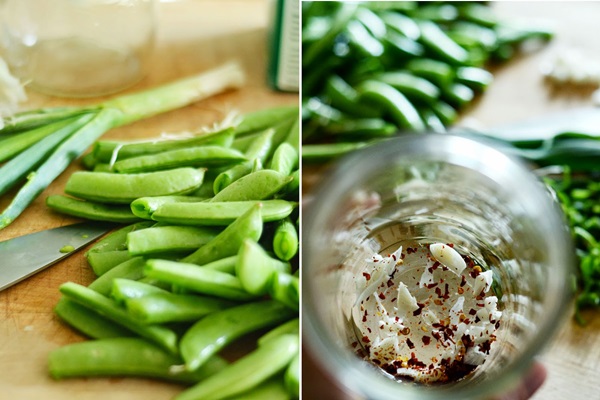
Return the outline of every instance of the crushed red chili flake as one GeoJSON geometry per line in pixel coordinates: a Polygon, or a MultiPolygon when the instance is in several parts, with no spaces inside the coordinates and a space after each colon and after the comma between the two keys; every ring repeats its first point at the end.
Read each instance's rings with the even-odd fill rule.
{"type": "Polygon", "coordinates": [[[411,254],[417,252],[418,249],[413,247],[408,247],[406,250],[407,254],[411,254]]]}
{"type": "Polygon", "coordinates": [[[467,282],[466,279],[467,278],[463,275],[461,275],[461,280],[460,287],[464,287],[467,282]]]}
{"type": "Polygon", "coordinates": [[[435,283],[427,284],[426,286],[428,289],[432,289],[438,285],[438,282],[433,282],[435,283]]]}
{"type": "Polygon", "coordinates": [[[350,345],[354,348],[356,348],[358,344],[358,342],[354,341],[356,342],[354,342],[350,345]]]}
{"type": "Polygon", "coordinates": [[[431,341],[431,337],[430,337],[426,335],[425,335],[423,336],[422,337],[422,341],[424,345],[429,345],[431,341]]]}
{"type": "Polygon", "coordinates": [[[407,346],[408,344],[409,349],[414,349],[415,345],[414,344],[410,339],[411,338],[407,338],[406,340],[407,346]]]}
{"type": "Polygon", "coordinates": [[[385,296],[383,292],[380,292],[378,296],[381,300],[385,300],[386,297],[385,296]]]}
{"type": "Polygon", "coordinates": [[[469,314],[472,315],[476,315],[477,311],[475,309],[471,308],[469,311],[469,314]]]}
{"type": "Polygon", "coordinates": [[[394,286],[394,281],[393,283],[392,279],[389,279],[387,282],[387,286],[388,288],[394,286]]]}
{"type": "Polygon", "coordinates": [[[362,341],[365,343],[370,343],[370,341],[369,337],[365,335],[365,336],[362,337],[362,341]]]}
{"type": "Polygon", "coordinates": [[[362,273],[362,274],[368,282],[371,278],[371,275],[369,273],[365,272],[362,273]]]}

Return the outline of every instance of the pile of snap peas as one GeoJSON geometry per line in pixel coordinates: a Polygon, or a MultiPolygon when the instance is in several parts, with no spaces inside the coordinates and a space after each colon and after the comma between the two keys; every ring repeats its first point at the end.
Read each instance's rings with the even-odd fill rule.
{"type": "Polygon", "coordinates": [[[488,70],[493,63],[510,59],[524,42],[532,39],[546,41],[552,37],[552,33],[542,27],[520,26],[498,19],[489,5],[478,2],[415,2],[411,1],[343,2],[302,1],[302,63],[303,83],[302,96],[303,146],[302,157],[305,162],[321,162],[401,132],[443,131],[454,123],[459,113],[475,100],[476,96],[487,88],[494,78],[488,70]]]}
{"type": "Polygon", "coordinates": [[[598,309],[600,305],[600,244],[597,239],[600,235],[600,181],[597,171],[591,172],[584,176],[573,172],[568,166],[564,166],[562,174],[544,177],[544,181],[553,190],[569,224],[576,248],[576,255],[578,259],[578,272],[574,280],[574,284],[577,295],[575,303],[575,318],[581,325],[586,324],[582,313],[583,309],[598,309]]]}
{"type": "Polygon", "coordinates": [[[179,400],[208,399],[286,399],[299,397],[299,272],[298,268],[299,136],[299,107],[279,107],[246,114],[238,125],[187,138],[130,142],[99,141],[82,161],[88,170],[72,173],[65,186],[66,195],[50,195],[45,202],[54,211],[89,219],[119,223],[118,227],[87,250],[86,258],[97,277],[88,287],[68,281],[60,286],[61,298],[55,308],[56,314],[66,323],[93,340],[68,345],[50,352],[49,372],[55,379],[98,376],[137,376],[180,382],[188,387],[175,397],[179,400]],[[222,353],[236,339],[262,333],[253,348],[230,363],[222,353]]]}

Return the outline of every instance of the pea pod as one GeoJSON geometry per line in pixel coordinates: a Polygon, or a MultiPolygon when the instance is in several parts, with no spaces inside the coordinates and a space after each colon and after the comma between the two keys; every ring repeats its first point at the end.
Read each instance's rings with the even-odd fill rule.
{"type": "MultiPolygon", "coordinates": [[[[377,109],[365,104],[359,104],[359,93],[343,79],[339,75],[333,74],[328,79],[325,86],[325,92],[330,100],[332,106],[344,112],[361,117],[370,118],[379,117],[381,113],[377,109]]],[[[338,120],[342,118],[337,118],[338,120]]]]}
{"type": "Polygon", "coordinates": [[[132,232],[127,235],[127,245],[129,253],[134,256],[141,255],[148,256],[160,254],[174,254],[189,253],[197,249],[212,240],[219,233],[218,229],[205,227],[175,226],[160,226],[132,232]]]}
{"type": "Polygon", "coordinates": [[[161,205],[169,203],[193,203],[205,200],[205,197],[189,196],[154,196],[150,197],[141,197],[131,202],[130,207],[133,214],[145,219],[152,219],[152,215],[161,205]]]}
{"type": "Polygon", "coordinates": [[[213,239],[193,253],[182,259],[182,262],[191,263],[202,265],[223,258],[237,254],[239,248],[243,241],[248,238],[257,241],[261,237],[263,226],[261,212],[262,205],[259,203],[252,206],[213,239]]]}
{"type": "Polygon", "coordinates": [[[163,260],[154,259],[146,261],[145,272],[145,276],[175,285],[181,288],[187,289],[195,292],[231,300],[250,300],[256,297],[246,291],[242,285],[240,279],[230,274],[216,270],[204,268],[197,265],[193,264],[163,260]]]}
{"type": "Polygon", "coordinates": [[[110,295],[118,304],[123,304],[126,300],[145,296],[158,293],[167,293],[167,291],[159,287],[145,283],[139,281],[121,278],[115,278],[112,282],[112,287],[110,295]]]}
{"type": "Polygon", "coordinates": [[[240,247],[236,267],[236,274],[245,290],[251,294],[260,295],[265,295],[268,291],[268,285],[270,284],[272,275],[276,272],[290,272],[290,265],[277,259],[272,258],[263,250],[261,246],[252,240],[246,239],[240,247]]]}
{"type": "Polygon", "coordinates": [[[162,326],[147,326],[140,323],[124,310],[117,306],[113,301],[102,295],[90,289],[72,282],[67,282],[60,286],[61,293],[70,299],[90,309],[149,340],[156,343],[166,350],[174,354],[177,354],[177,335],[171,330],[162,326]]]}
{"type": "Polygon", "coordinates": [[[148,196],[159,196],[185,194],[194,191],[201,185],[205,170],[186,167],[164,171],[136,174],[119,174],[79,171],[72,174],[65,187],[65,192],[74,196],[88,200],[109,203],[129,203],[138,198],[148,196]]]}
{"type": "Polygon", "coordinates": [[[95,311],[63,296],[55,306],[54,311],[59,318],[76,330],[89,337],[95,339],[113,338],[134,336],[135,334],[130,330],[106,318],[95,311]]]}
{"type": "Polygon", "coordinates": [[[409,99],[429,104],[436,102],[440,94],[440,90],[430,82],[423,78],[418,77],[403,71],[394,71],[377,75],[377,80],[386,83],[395,88],[405,95],[409,99]]]}
{"type": "Polygon", "coordinates": [[[215,400],[236,396],[243,393],[247,390],[257,386],[286,368],[299,351],[298,335],[284,335],[266,345],[255,350],[234,362],[222,370],[183,392],[174,399],[179,400],[192,400],[196,399],[215,400]]]}
{"type": "Polygon", "coordinates": [[[255,167],[255,160],[259,160],[260,164],[264,164],[270,153],[273,143],[273,137],[275,134],[275,129],[267,129],[254,140],[244,154],[248,161],[222,172],[214,179],[213,188],[215,195],[233,182],[253,171],[255,167]]]}
{"type": "Polygon", "coordinates": [[[298,151],[291,144],[284,142],[277,147],[274,153],[270,162],[269,168],[278,172],[283,175],[288,176],[297,166],[299,159],[298,151]]]}
{"type": "Polygon", "coordinates": [[[135,280],[142,278],[144,275],[144,270],[145,260],[141,257],[133,257],[107,271],[91,283],[88,288],[93,290],[107,297],[111,293],[114,279],[117,278],[123,278],[135,280]]]}
{"type": "Polygon", "coordinates": [[[216,202],[263,200],[270,198],[280,191],[284,186],[290,182],[293,178],[273,170],[259,170],[242,177],[229,185],[215,195],[210,201],[216,202]]]}
{"type": "Polygon", "coordinates": [[[159,153],[176,149],[187,148],[201,145],[214,144],[225,145],[233,136],[234,132],[234,128],[227,128],[222,130],[205,133],[189,138],[162,140],[152,139],[136,142],[99,141],[95,143],[92,152],[97,162],[109,163],[136,156],[159,153]]]}
{"type": "Polygon", "coordinates": [[[263,201],[241,201],[219,202],[175,203],[165,204],[159,207],[152,215],[153,219],[160,222],[184,225],[198,225],[221,226],[230,224],[251,208],[260,203],[262,205],[261,210],[261,217],[264,222],[276,221],[284,218],[291,214],[297,204],[283,200],[265,200],[263,201]]]}
{"type": "Polygon", "coordinates": [[[140,221],[140,218],[132,213],[130,207],[122,205],[106,204],[99,203],[92,201],[84,201],[61,195],[49,195],[46,199],[46,205],[51,209],[57,212],[64,214],[93,220],[120,223],[131,223],[140,221]]]}
{"type": "Polygon", "coordinates": [[[391,118],[399,127],[411,130],[417,132],[423,131],[425,127],[416,109],[406,98],[403,94],[393,87],[386,83],[374,80],[369,80],[361,84],[359,91],[362,97],[385,108],[391,118]]]}
{"type": "Polygon", "coordinates": [[[282,323],[293,317],[294,313],[278,302],[268,300],[244,304],[208,315],[194,324],[183,336],[180,342],[180,352],[185,362],[186,368],[191,371],[195,370],[203,365],[208,359],[231,343],[235,340],[253,331],[282,323]]]}
{"type": "Polygon", "coordinates": [[[126,299],[125,302],[126,309],[136,318],[146,324],[156,324],[191,321],[195,321],[211,313],[219,311],[230,307],[235,303],[219,299],[208,297],[194,295],[174,294],[167,292],[157,292],[138,297],[126,299]]]}
{"type": "Polygon", "coordinates": [[[290,219],[286,217],[286,219],[279,221],[275,229],[275,233],[273,239],[273,250],[278,258],[285,261],[289,261],[298,253],[299,243],[298,233],[294,225],[290,219]]]}
{"type": "Polygon", "coordinates": [[[262,400],[266,399],[273,400],[290,400],[291,397],[283,383],[277,376],[255,387],[243,392],[227,398],[229,400],[262,400]]]}
{"type": "Polygon", "coordinates": [[[114,268],[120,264],[133,258],[127,250],[107,250],[109,251],[95,252],[89,252],[85,255],[88,263],[96,275],[96,276],[100,276],[104,274],[108,271],[114,268]]]}
{"type": "Polygon", "coordinates": [[[266,333],[261,336],[257,341],[258,346],[261,346],[279,336],[286,334],[299,334],[300,330],[300,323],[299,318],[295,318],[284,323],[272,329],[266,333]]]}
{"type": "Polygon", "coordinates": [[[268,292],[272,298],[279,301],[294,310],[299,310],[300,289],[299,278],[286,272],[276,271],[271,275],[271,281],[268,286],[268,292]]]}
{"type": "Polygon", "coordinates": [[[128,158],[117,162],[113,166],[114,170],[120,173],[131,173],[148,172],[169,169],[180,167],[204,167],[209,168],[224,167],[239,163],[247,159],[240,151],[219,146],[199,146],[189,148],[172,150],[159,153],[128,158]]]}
{"type": "Polygon", "coordinates": [[[442,30],[437,24],[429,21],[421,21],[419,24],[421,35],[420,39],[422,43],[426,45],[431,51],[435,53],[444,60],[455,65],[465,65],[469,57],[468,52],[457,44],[449,37],[442,30]]]}
{"type": "Polygon", "coordinates": [[[285,372],[284,376],[284,380],[287,390],[291,393],[294,398],[300,398],[300,374],[301,366],[300,355],[301,354],[297,353],[288,366],[285,372]]]}
{"type": "Polygon", "coordinates": [[[237,137],[245,136],[251,132],[262,131],[270,128],[278,122],[294,118],[298,115],[298,106],[283,106],[281,107],[268,108],[246,113],[241,116],[241,122],[235,127],[236,135],[237,137]]]}
{"type": "Polygon", "coordinates": [[[154,225],[154,221],[142,221],[132,224],[131,224],[113,231],[102,238],[91,246],[87,253],[100,252],[118,250],[127,250],[126,241],[127,233],[137,230],[146,228],[154,225]]]}
{"type": "Polygon", "coordinates": [[[179,357],[166,352],[156,345],[139,338],[111,338],[71,344],[52,351],[49,356],[49,373],[55,379],[78,377],[112,376],[119,377],[125,376],[148,377],[186,383],[195,383],[225,368],[228,362],[216,355],[197,371],[191,372],[176,368],[182,362],[179,357]]]}

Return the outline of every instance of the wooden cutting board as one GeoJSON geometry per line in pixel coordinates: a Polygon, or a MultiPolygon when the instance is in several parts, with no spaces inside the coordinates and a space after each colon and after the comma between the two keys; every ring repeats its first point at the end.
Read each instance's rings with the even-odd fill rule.
{"type": "MultiPolygon", "coordinates": [[[[544,80],[540,70],[543,64],[553,59],[559,53],[576,48],[591,57],[600,58],[600,28],[596,16],[600,15],[600,2],[494,2],[493,6],[499,15],[515,22],[538,23],[549,24],[556,32],[555,40],[538,51],[514,59],[494,71],[495,80],[486,93],[465,113],[461,123],[484,129],[568,110],[592,105],[591,95],[596,88],[590,87],[575,89],[553,85],[544,80]]],[[[588,325],[584,327],[577,325],[570,316],[565,320],[547,349],[540,357],[548,371],[548,379],[531,400],[600,399],[600,310],[586,314],[588,325]]],[[[305,355],[303,383],[305,398],[312,399],[322,395],[324,387],[331,388],[331,383],[315,372],[315,367],[305,355]]],[[[303,183],[305,191],[317,183],[324,171],[323,167],[304,167],[303,172],[303,183]]],[[[326,399],[347,399],[347,397],[336,392],[328,391],[326,399]]]]}
{"type": "MultiPolygon", "coordinates": [[[[148,88],[209,69],[232,59],[238,60],[247,73],[247,84],[243,89],[222,94],[188,107],[110,131],[103,138],[130,139],[157,136],[164,132],[177,132],[196,129],[220,120],[230,111],[246,112],[273,106],[298,104],[298,94],[276,92],[268,87],[266,71],[268,60],[268,32],[272,2],[264,0],[185,0],[174,2],[162,2],[158,4],[158,37],[150,71],[144,80],[127,91],[132,92],[148,88]]],[[[89,284],[94,278],[83,256],[84,249],[42,272],[0,293],[0,399],[128,399],[168,399],[181,390],[181,386],[142,379],[81,379],[56,382],[47,376],[47,352],[63,345],[85,339],[54,317],[52,309],[60,297],[58,290],[60,284],[67,281],[89,284]]],[[[0,232],[0,240],[54,227],[74,223],[76,219],[52,213],[43,204],[48,194],[62,193],[67,177],[80,168],[75,162],[11,225],[0,232]]],[[[79,100],[54,98],[30,92],[25,108],[48,106],[92,104],[104,99],[79,100]]],[[[10,195],[0,199],[0,209],[8,204],[10,195]]]]}

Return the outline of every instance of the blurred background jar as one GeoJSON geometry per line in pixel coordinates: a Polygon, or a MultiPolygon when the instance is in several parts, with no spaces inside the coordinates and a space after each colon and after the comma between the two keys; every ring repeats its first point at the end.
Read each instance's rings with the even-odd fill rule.
{"type": "Polygon", "coordinates": [[[137,83],[145,74],[154,43],[156,26],[155,5],[153,0],[0,0],[0,55],[5,59],[14,75],[30,88],[46,94],[67,97],[91,97],[115,93],[137,83]]]}

